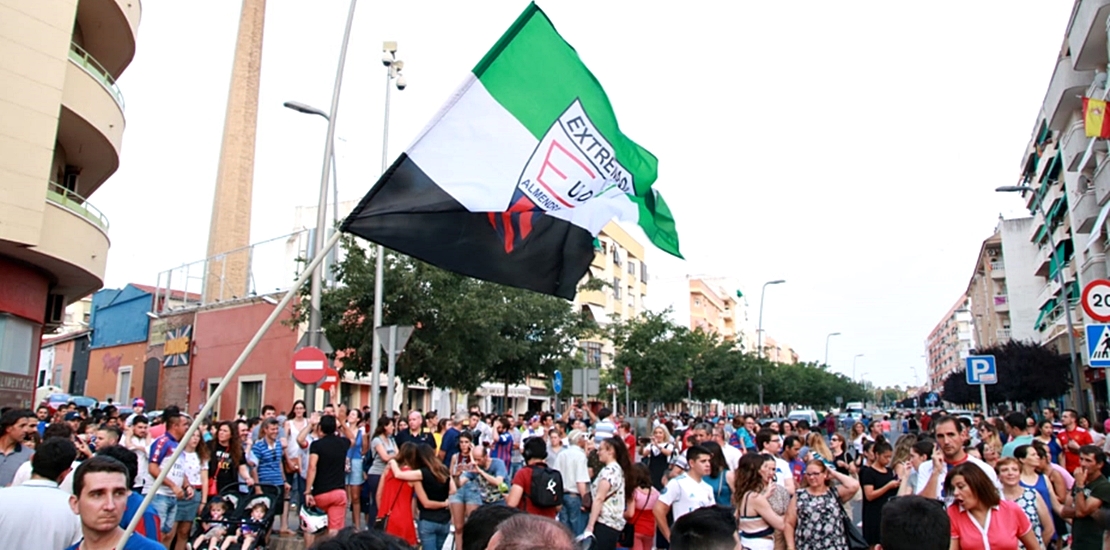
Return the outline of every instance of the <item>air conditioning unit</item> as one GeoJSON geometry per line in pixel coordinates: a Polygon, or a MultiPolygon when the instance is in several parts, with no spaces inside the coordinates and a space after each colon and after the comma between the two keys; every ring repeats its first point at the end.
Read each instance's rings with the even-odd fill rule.
{"type": "Polygon", "coordinates": [[[47,296],[44,320],[44,324],[47,325],[59,326],[63,324],[66,304],[65,295],[51,293],[47,296]]]}

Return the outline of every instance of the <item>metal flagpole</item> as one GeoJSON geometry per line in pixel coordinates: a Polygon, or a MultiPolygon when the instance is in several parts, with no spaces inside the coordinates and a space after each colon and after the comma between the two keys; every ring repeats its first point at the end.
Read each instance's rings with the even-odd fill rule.
{"type": "Polygon", "coordinates": [[[161,470],[126,529],[122,538],[117,544],[117,548],[123,548],[131,535],[137,527],[143,516],[172,467],[186,448],[185,444],[199,428],[201,421],[210,414],[213,407],[232,380],[270,328],[277,320],[299,291],[302,286],[312,275],[328,253],[340,240],[342,233],[337,231],[325,244],[320,253],[316,254],[281,300],[277,304],[270,315],[244,349],[238,358],[225,375],[218,386],[205,403],[202,409],[193,420],[182,439],[182,443],[177,446],[166,462],[162,465],[161,470]]]}

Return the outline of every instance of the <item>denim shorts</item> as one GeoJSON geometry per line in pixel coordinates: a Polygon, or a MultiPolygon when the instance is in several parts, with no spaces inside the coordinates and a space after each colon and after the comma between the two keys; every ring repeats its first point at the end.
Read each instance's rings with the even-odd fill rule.
{"type": "Polygon", "coordinates": [[[176,509],[174,518],[176,522],[193,522],[198,516],[198,511],[201,498],[200,490],[194,490],[192,499],[177,499],[176,509]]]}
{"type": "Polygon", "coordinates": [[[161,530],[163,534],[168,534],[174,530],[176,519],[178,501],[175,496],[169,496],[161,494],[156,494],[151,504],[161,523],[161,530]]]}
{"type": "Polygon", "coordinates": [[[350,463],[350,471],[346,475],[346,485],[360,485],[364,482],[363,465],[363,458],[353,458],[349,459],[350,463]]]}
{"type": "Polygon", "coordinates": [[[449,504],[460,504],[480,506],[483,502],[478,486],[477,482],[472,480],[458,488],[455,494],[450,496],[448,500],[449,504]]]}

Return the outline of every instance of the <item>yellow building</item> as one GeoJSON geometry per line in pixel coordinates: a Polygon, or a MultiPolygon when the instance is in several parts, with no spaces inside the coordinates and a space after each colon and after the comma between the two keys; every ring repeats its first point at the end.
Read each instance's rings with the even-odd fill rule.
{"type": "Polygon", "coordinates": [[[726,340],[735,341],[740,333],[740,328],[746,320],[742,318],[743,312],[740,304],[735,296],[731,295],[721,286],[703,278],[691,277],[689,281],[689,295],[690,327],[692,331],[700,328],[708,332],[715,332],[726,340]]]}
{"type": "MultiPolygon", "coordinates": [[[[645,247],[614,222],[609,222],[598,235],[599,246],[590,267],[590,276],[600,279],[608,285],[603,290],[579,292],[574,301],[575,307],[589,312],[598,324],[604,326],[615,320],[621,321],[634,318],[644,312],[648,286],[648,273],[644,257],[645,247]]],[[[580,343],[591,366],[606,368],[612,366],[614,351],[612,343],[601,339],[589,339],[580,343]]]]}
{"type": "Polygon", "coordinates": [[[0,0],[0,143],[0,341],[6,345],[0,361],[0,406],[29,402],[41,334],[63,324],[65,307],[102,286],[109,244],[107,218],[87,200],[118,168],[125,124],[123,95],[116,81],[134,57],[141,6],[139,0],[0,0]]]}

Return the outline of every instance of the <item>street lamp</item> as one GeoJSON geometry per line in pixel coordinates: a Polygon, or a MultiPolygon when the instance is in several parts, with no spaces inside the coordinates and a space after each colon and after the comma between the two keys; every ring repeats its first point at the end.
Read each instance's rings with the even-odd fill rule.
{"type": "MultiPolygon", "coordinates": [[[[331,172],[331,162],[334,149],[334,134],[345,62],[357,0],[351,0],[349,7],[342,44],[340,51],[329,114],[327,118],[328,122],[317,210],[317,221],[315,237],[313,245],[314,257],[318,256],[323,250],[325,242],[328,179],[331,172]]],[[[322,340],[321,317],[320,307],[321,303],[323,266],[321,261],[313,271],[311,276],[309,326],[307,331],[309,345],[319,348],[322,340]]],[[[315,411],[316,384],[305,386],[305,400],[306,410],[315,411]]]]}
{"type": "Polygon", "coordinates": [[[842,335],[838,332],[828,333],[826,340],[826,344],[825,355],[824,365],[828,366],[828,359],[829,341],[831,337],[842,335]]]}
{"type": "MultiPolygon", "coordinates": [[[[381,348],[377,328],[382,327],[382,312],[384,265],[384,247],[378,243],[375,248],[374,306],[373,317],[374,329],[372,339],[372,374],[371,413],[373,418],[380,418],[380,400],[381,348]]],[[[396,59],[397,43],[393,41],[385,41],[383,45],[382,62],[386,69],[386,78],[381,171],[385,172],[388,165],[388,143],[391,90],[394,85],[401,91],[408,85],[401,73],[403,61],[396,59]]],[[[388,372],[388,400],[389,410],[393,411],[394,371],[388,372]]]]}
{"type": "Polygon", "coordinates": [[[852,371],[853,375],[852,377],[854,381],[857,381],[856,374],[856,365],[858,358],[862,357],[865,355],[861,353],[862,354],[856,354],[853,359],[853,369],[852,371]]]}
{"type": "MultiPolygon", "coordinates": [[[[333,214],[333,225],[337,224],[339,216],[338,211],[339,207],[338,192],[337,165],[333,146],[331,157],[332,168],[333,214]]],[[[283,102],[283,106],[300,113],[319,116],[330,122],[330,115],[319,109],[303,103],[294,101],[283,102]]],[[[333,260],[335,256],[333,248],[333,260]]]]}
{"type": "MultiPolygon", "coordinates": [[[[1048,227],[1049,221],[1043,207],[1042,201],[1035,201],[1046,226],[1046,233],[1057,268],[1056,278],[1064,298],[1064,309],[1068,338],[1071,371],[1073,379],[1073,388],[1076,404],[1076,408],[1080,411],[1081,415],[1085,414],[1086,402],[1082,394],[1079,369],[1077,359],[1076,347],[1068,289],[1065,283],[1063,271],[1063,259],[1052,234],[1048,227]]],[[[1033,192],[1033,188],[1026,186],[1003,186],[996,188],[996,192],[1020,192],[1024,198],[1026,192],[1033,192]]]]}
{"type": "Polygon", "coordinates": [[[762,360],[763,355],[762,342],[762,321],[765,292],[768,285],[775,285],[785,283],[785,280],[780,279],[778,280],[768,281],[763,284],[761,291],[759,316],[757,334],[757,357],[761,360],[758,361],[759,393],[759,399],[760,413],[762,414],[764,403],[764,390],[762,372],[762,360]]]}

